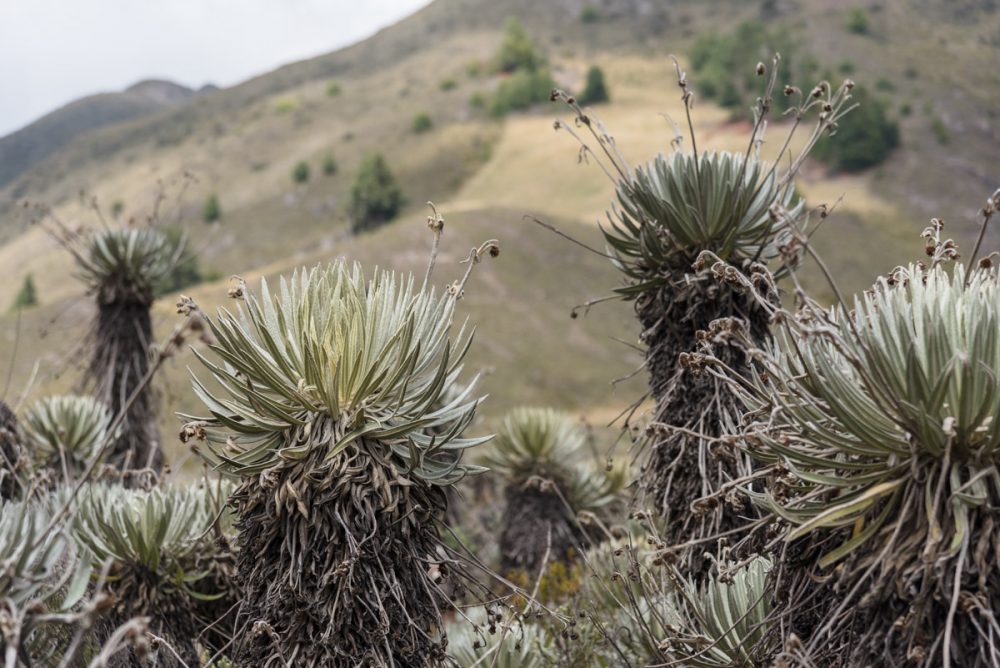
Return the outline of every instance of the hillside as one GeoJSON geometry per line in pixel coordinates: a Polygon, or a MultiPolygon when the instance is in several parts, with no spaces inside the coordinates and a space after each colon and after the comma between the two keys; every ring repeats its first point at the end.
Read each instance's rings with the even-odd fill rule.
{"type": "Polygon", "coordinates": [[[0,187],[12,182],[22,174],[86,133],[183,105],[197,95],[196,91],[168,81],[146,80],[133,85],[121,92],[95,94],[73,102],[50,113],[15,132],[0,138],[0,187]]]}
{"type": "MultiPolygon", "coordinates": [[[[507,15],[517,15],[547,56],[558,84],[577,91],[587,66],[600,62],[607,75],[613,101],[597,109],[633,164],[668,148],[672,134],[661,113],[679,119],[681,108],[668,54],[684,56],[696,35],[766,15],[832,71],[851,61],[854,79],[874,86],[883,79],[893,83],[882,95],[900,123],[902,144],[883,165],[856,175],[829,174],[820,164],[809,165],[798,187],[811,202],[844,200],[815,240],[847,290],[862,289],[875,275],[920,253],[919,233],[931,216],[943,216],[959,242],[969,242],[979,202],[999,184],[995,157],[1000,138],[993,101],[1000,98],[1000,77],[994,66],[1000,45],[1000,14],[973,4],[923,0],[869,5],[870,30],[862,36],[843,29],[850,3],[806,0],[761,3],[628,0],[490,3],[485,0],[437,0],[424,10],[355,46],[286,67],[179,106],[93,130],[68,143],[0,189],[0,308],[7,309],[26,274],[33,274],[42,305],[22,313],[19,338],[13,313],[0,316],[0,328],[7,350],[18,340],[18,360],[12,371],[12,395],[31,384],[30,395],[73,384],[80,359],[78,343],[90,310],[66,256],[17,204],[23,199],[51,204],[61,219],[73,225],[95,222],[79,191],[94,195],[105,210],[121,201],[123,220],[149,210],[161,182],[168,188],[163,217],[187,229],[207,271],[256,279],[343,255],[394,269],[421,268],[429,241],[422,221],[427,200],[435,200],[447,221],[441,280],[450,279],[471,242],[498,237],[504,252],[475,277],[467,301],[468,314],[479,328],[469,367],[492,370],[483,383],[492,396],[482,412],[488,422],[516,403],[551,402],[604,420],[641,393],[642,376],[614,392],[610,381],[635,369],[638,353],[611,338],[635,341],[637,333],[628,304],[614,303],[595,307],[588,318],[569,320],[572,305],[607,294],[619,279],[606,263],[523,219],[528,211],[598,245],[597,222],[611,197],[612,187],[594,165],[576,165],[577,148],[566,133],[552,131],[552,119],[565,112],[551,105],[496,121],[471,102],[475,94],[492,95],[500,79],[487,71],[507,15]],[[384,153],[410,201],[399,220],[373,234],[352,238],[347,233],[345,203],[357,164],[371,151],[384,153]],[[209,193],[218,193],[224,215],[217,225],[202,224],[199,212],[209,193]],[[291,168],[302,159],[313,165],[313,176],[307,184],[292,183],[291,168]],[[424,111],[434,120],[430,132],[413,133],[411,119],[424,111]],[[337,157],[338,173],[324,176],[319,167],[327,154],[337,157]],[[587,4],[597,8],[597,20],[586,24],[579,17],[587,4]],[[926,44],[935,44],[940,57],[927,61],[926,44]],[[187,172],[197,180],[183,187],[187,172]]],[[[703,148],[744,147],[747,126],[710,102],[699,99],[694,120],[703,148]]],[[[190,358],[169,369],[163,389],[165,413],[191,406],[184,366],[190,358]]],[[[207,307],[225,302],[226,279],[187,290],[207,307]]],[[[175,323],[169,296],[157,308],[161,336],[175,323]]],[[[768,135],[780,136],[780,123],[768,135]]]]}

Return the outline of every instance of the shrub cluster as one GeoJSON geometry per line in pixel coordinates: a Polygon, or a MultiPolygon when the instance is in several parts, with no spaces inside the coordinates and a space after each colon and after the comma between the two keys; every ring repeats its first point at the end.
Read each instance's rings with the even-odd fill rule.
{"type": "Polygon", "coordinates": [[[434,126],[433,121],[429,113],[425,112],[420,112],[414,116],[411,122],[411,129],[416,134],[422,134],[431,130],[434,126]]]}
{"type": "Polygon", "coordinates": [[[885,103],[862,86],[857,86],[854,94],[858,107],[840,123],[835,136],[826,138],[817,145],[814,155],[834,169],[847,172],[857,172],[883,163],[900,143],[898,123],[891,119],[885,103]]]}
{"type": "Polygon", "coordinates": [[[610,101],[610,95],[606,85],[603,70],[599,67],[595,65],[589,68],[586,75],[586,81],[584,90],[578,97],[579,103],[583,105],[590,105],[604,103],[610,101]]]}
{"type": "MultiPolygon", "coordinates": [[[[723,106],[739,113],[753,105],[758,90],[755,72],[745,64],[763,60],[766,53],[780,52],[783,76],[781,83],[794,93],[776,97],[776,103],[786,106],[794,105],[799,94],[808,94],[812,89],[811,81],[819,74],[819,64],[783,32],[775,30],[760,22],[742,22],[731,35],[710,34],[699,37],[691,48],[690,55],[692,67],[697,76],[699,93],[723,106]]],[[[812,155],[836,170],[859,171],[882,163],[899,143],[899,129],[882,100],[871,94],[862,86],[858,86],[853,94],[859,110],[842,118],[837,131],[840,141],[825,138],[812,155]]]]}
{"type": "Polygon", "coordinates": [[[506,25],[504,39],[496,58],[496,70],[505,75],[501,82],[490,106],[491,115],[501,117],[513,111],[524,110],[541,103],[548,99],[554,84],[547,68],[544,56],[539,52],[531,41],[522,25],[515,18],[509,18],[506,25]]]}
{"type": "Polygon", "coordinates": [[[292,170],[291,174],[293,182],[297,184],[305,184],[310,180],[311,170],[309,163],[303,160],[296,163],[292,170]]]}
{"type": "Polygon", "coordinates": [[[405,199],[401,188],[383,156],[379,154],[373,154],[366,157],[359,168],[350,192],[350,216],[352,229],[355,233],[376,228],[392,219],[403,206],[405,199]]]}
{"type": "Polygon", "coordinates": [[[206,200],[202,210],[202,218],[205,223],[212,223],[218,221],[222,215],[219,199],[216,193],[211,193],[206,200]]]}

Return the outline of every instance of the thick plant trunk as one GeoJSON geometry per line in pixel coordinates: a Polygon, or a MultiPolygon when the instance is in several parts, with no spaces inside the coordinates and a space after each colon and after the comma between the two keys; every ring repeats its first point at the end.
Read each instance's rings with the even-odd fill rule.
{"type": "MultiPolygon", "coordinates": [[[[681,353],[689,353],[688,360],[697,360],[700,332],[707,332],[716,356],[738,372],[747,373],[749,363],[743,346],[723,328],[713,330],[712,323],[721,319],[734,319],[747,329],[751,340],[763,344],[769,339],[768,316],[751,297],[704,273],[641,296],[636,302],[636,312],[644,328],[650,388],[655,399],[655,425],[651,426],[641,442],[646,454],[639,476],[639,497],[645,507],[659,514],[667,546],[678,546],[741,526],[753,511],[732,495],[728,500],[717,495],[724,484],[752,472],[749,456],[732,444],[715,441],[741,416],[741,404],[725,383],[694,364],[682,364],[681,353]]],[[[715,551],[715,541],[707,541],[682,549],[693,574],[707,566],[701,554],[715,551]]]]}
{"type": "Polygon", "coordinates": [[[301,461],[288,461],[244,482],[231,499],[238,514],[239,546],[237,565],[242,601],[236,625],[239,634],[232,655],[238,666],[290,665],[329,668],[364,666],[433,666],[444,659],[444,642],[436,637],[447,598],[438,585],[448,574],[438,555],[438,536],[434,521],[445,513],[445,495],[441,489],[407,476],[404,469],[381,454],[390,450],[385,444],[358,441],[330,460],[324,462],[325,448],[318,448],[301,461]]]}
{"type": "Polygon", "coordinates": [[[220,535],[216,537],[214,552],[204,561],[197,562],[193,567],[207,574],[205,578],[194,584],[193,588],[200,594],[208,596],[204,600],[196,599],[192,601],[193,611],[199,630],[199,642],[212,654],[224,650],[233,639],[236,631],[235,624],[240,599],[240,595],[236,580],[235,552],[228,539],[220,535]]]}
{"type": "Polygon", "coordinates": [[[191,597],[185,593],[169,589],[172,585],[149,573],[144,574],[131,571],[109,589],[115,598],[116,604],[110,616],[97,626],[98,639],[103,643],[119,625],[135,617],[144,616],[150,618],[149,631],[162,639],[171,647],[154,648],[154,657],[140,658],[131,647],[116,653],[109,663],[109,668],[179,668],[199,665],[199,658],[195,640],[201,629],[196,621],[191,597]]]}
{"type": "MultiPolygon", "coordinates": [[[[950,613],[952,635],[949,649],[952,667],[992,668],[1000,664],[1000,645],[988,638],[997,636],[990,626],[1000,605],[1000,570],[997,566],[997,546],[1000,542],[1000,531],[995,521],[970,522],[965,569],[958,575],[953,561],[918,562],[928,543],[929,518],[922,514],[906,519],[896,554],[917,555],[908,564],[905,559],[884,558],[880,550],[859,549],[832,569],[817,566],[818,559],[851,538],[852,529],[820,531],[788,544],[781,556],[781,577],[774,577],[774,607],[780,617],[769,624],[773,634],[794,634],[802,640],[800,654],[811,665],[844,668],[859,666],[908,666],[930,668],[943,665],[944,637],[950,613]],[[950,607],[957,591],[958,597],[954,610],[950,607]],[[862,577],[874,563],[875,567],[866,577],[862,577]]],[[[996,498],[985,503],[996,508],[996,498]]]]}
{"type": "Polygon", "coordinates": [[[501,560],[501,568],[504,573],[522,573],[533,579],[537,576],[550,541],[549,563],[568,560],[576,550],[587,548],[586,538],[569,510],[556,491],[544,489],[530,481],[523,485],[511,484],[505,489],[506,509],[499,543],[501,560]]]}
{"type": "Polygon", "coordinates": [[[21,449],[19,425],[16,416],[6,403],[0,400],[0,500],[10,500],[19,496],[21,491],[21,485],[18,479],[21,454],[21,449]]]}
{"type": "MultiPolygon", "coordinates": [[[[132,393],[140,386],[149,370],[152,335],[150,304],[142,301],[117,301],[99,305],[99,315],[92,335],[93,355],[87,371],[87,380],[93,387],[97,396],[106,402],[113,415],[117,415],[125,408],[132,393]]],[[[120,434],[106,461],[123,471],[150,468],[157,472],[162,470],[163,458],[156,426],[155,396],[148,383],[127,410],[120,434]]]]}

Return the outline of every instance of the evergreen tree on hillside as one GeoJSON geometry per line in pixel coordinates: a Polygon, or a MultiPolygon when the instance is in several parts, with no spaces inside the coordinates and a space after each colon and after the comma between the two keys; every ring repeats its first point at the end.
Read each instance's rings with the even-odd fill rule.
{"type": "Polygon", "coordinates": [[[204,222],[211,223],[218,221],[221,217],[221,207],[217,196],[215,193],[211,193],[204,204],[202,215],[204,222]]]}
{"type": "Polygon", "coordinates": [[[497,57],[497,69],[501,72],[509,73],[521,70],[535,71],[542,66],[544,59],[535,48],[530,38],[527,34],[522,24],[514,17],[509,17],[505,25],[505,36],[497,57]]]}
{"type": "MultiPolygon", "coordinates": [[[[818,67],[814,59],[800,51],[786,33],[771,29],[760,21],[745,21],[729,34],[708,33],[697,38],[689,53],[692,69],[697,76],[698,92],[722,106],[742,114],[746,108],[752,106],[759,92],[759,82],[752,64],[769,59],[769,55],[776,52],[781,53],[782,83],[798,86],[807,92],[816,76],[818,67]]],[[[794,98],[778,97],[775,102],[783,108],[797,102],[794,98]]]]}
{"type": "Polygon", "coordinates": [[[29,273],[25,278],[20,289],[15,298],[12,308],[14,310],[35,306],[38,302],[36,289],[32,274],[29,273]]]}
{"type": "Polygon", "coordinates": [[[608,90],[605,83],[604,74],[601,68],[595,65],[590,67],[587,73],[585,89],[578,99],[579,104],[596,104],[608,102],[610,98],[608,90]]]}
{"type": "Polygon", "coordinates": [[[862,86],[856,86],[853,95],[858,108],[840,122],[835,137],[826,137],[817,145],[814,155],[834,169],[849,172],[860,171],[883,162],[899,144],[899,131],[898,124],[890,118],[885,104],[862,86]]]}
{"type": "Polygon", "coordinates": [[[533,71],[521,70],[514,72],[502,82],[493,99],[490,109],[491,114],[496,117],[501,117],[512,111],[528,109],[549,99],[555,84],[547,70],[543,69],[533,71]]]}
{"type": "Polygon", "coordinates": [[[327,154],[324,159],[322,166],[322,168],[324,175],[331,176],[335,174],[338,170],[338,164],[335,158],[332,154],[327,154]]]}
{"type": "Polygon", "coordinates": [[[392,219],[403,205],[404,197],[402,190],[381,154],[373,154],[364,159],[351,190],[350,212],[352,229],[355,233],[376,227],[392,219]]]}
{"type": "Polygon", "coordinates": [[[299,161],[292,170],[292,179],[297,184],[303,184],[309,181],[311,171],[308,163],[304,161],[299,161]]]}

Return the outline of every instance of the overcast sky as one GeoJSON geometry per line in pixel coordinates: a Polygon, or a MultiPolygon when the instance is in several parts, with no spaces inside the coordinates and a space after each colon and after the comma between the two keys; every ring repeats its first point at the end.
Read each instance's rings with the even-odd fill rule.
{"type": "Polygon", "coordinates": [[[59,106],[89,93],[120,90],[142,79],[163,78],[196,88],[208,83],[226,87],[286,63],[324,53],[359,40],[428,4],[430,0],[0,0],[0,137],[19,128],[59,106]]]}

